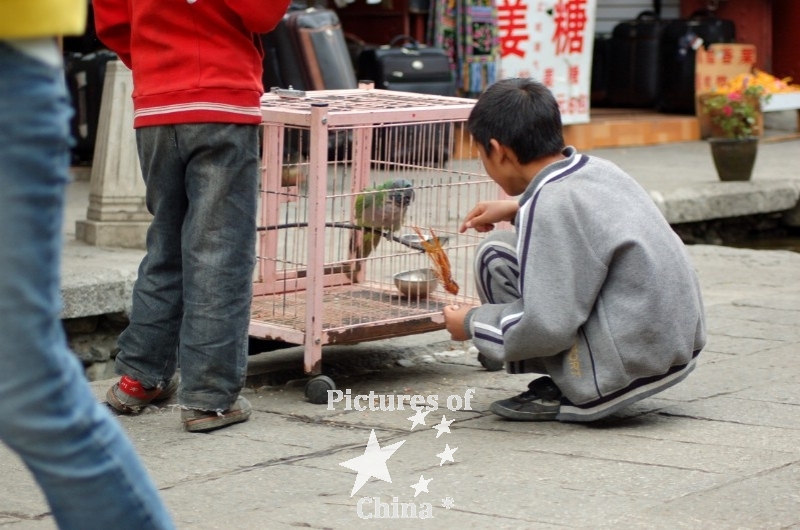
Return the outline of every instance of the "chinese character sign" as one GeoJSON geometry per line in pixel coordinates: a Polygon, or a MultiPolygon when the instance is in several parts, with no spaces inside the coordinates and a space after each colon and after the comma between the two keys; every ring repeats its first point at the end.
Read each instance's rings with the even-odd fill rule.
{"type": "Polygon", "coordinates": [[[737,75],[750,72],[755,65],[756,59],[756,46],[749,44],[730,43],[728,44],[711,44],[708,49],[698,50],[696,57],[696,92],[700,93],[710,91],[736,77],[737,75]]]}
{"type": "Polygon", "coordinates": [[[497,0],[498,26],[501,44],[501,77],[531,77],[538,80],[550,88],[560,105],[563,124],[585,123],[589,121],[589,109],[592,54],[596,0],[497,0]]]}

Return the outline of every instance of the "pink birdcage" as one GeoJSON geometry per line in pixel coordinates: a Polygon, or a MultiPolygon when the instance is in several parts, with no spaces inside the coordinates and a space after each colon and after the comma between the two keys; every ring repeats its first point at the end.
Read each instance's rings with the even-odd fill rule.
{"type": "Polygon", "coordinates": [[[472,147],[464,126],[474,100],[377,90],[368,86],[353,90],[300,92],[275,90],[262,98],[263,148],[258,255],[250,329],[250,336],[304,346],[304,372],[312,376],[306,386],[306,397],[314,403],[327,403],[327,391],[335,389],[335,383],[322,373],[322,349],[324,345],[355,343],[444,329],[442,310],[446,304],[479,304],[472,277],[475,250],[482,236],[473,232],[458,234],[459,221],[478,201],[500,197],[501,191],[485,174],[477,157],[465,155],[472,147]],[[432,262],[424,251],[415,227],[430,241],[434,235],[449,258],[458,294],[449,293],[431,272],[432,262]],[[401,183],[387,190],[373,189],[391,182],[401,183]],[[375,209],[380,206],[383,217],[377,222],[375,209]]]}

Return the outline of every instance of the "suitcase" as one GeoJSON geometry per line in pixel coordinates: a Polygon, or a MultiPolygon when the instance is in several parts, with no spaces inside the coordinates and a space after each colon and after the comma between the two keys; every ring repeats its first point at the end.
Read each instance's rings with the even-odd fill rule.
{"type": "Polygon", "coordinates": [[[388,45],[366,48],[360,53],[357,68],[360,78],[373,81],[375,88],[445,96],[456,96],[455,84],[449,58],[441,48],[421,45],[411,37],[402,35],[393,38],[388,45]]]}
{"type": "Polygon", "coordinates": [[[263,75],[262,79],[265,92],[269,92],[271,88],[276,87],[286,89],[309,90],[307,76],[305,72],[304,61],[297,44],[287,24],[287,19],[291,13],[303,11],[312,7],[318,9],[326,9],[327,4],[326,0],[316,0],[312,3],[293,0],[285,16],[271,32],[259,35],[264,54],[263,61],[263,75]]]}
{"type": "Polygon", "coordinates": [[[651,108],[656,105],[660,89],[659,52],[660,40],[666,24],[654,11],[644,11],[634,20],[621,22],[614,27],[609,45],[609,54],[612,59],[609,66],[607,101],[609,106],[651,108]]]}
{"type": "MultiPolygon", "coordinates": [[[[359,54],[358,67],[359,77],[374,82],[374,88],[444,96],[455,96],[456,92],[449,58],[442,49],[421,45],[412,37],[401,35],[392,39],[388,45],[376,47],[367,47],[359,54]]],[[[373,158],[382,162],[441,167],[449,160],[449,144],[453,133],[451,124],[443,123],[396,127],[376,128],[373,138],[373,158]]]]}
{"type": "Polygon", "coordinates": [[[115,53],[105,50],[99,50],[89,54],[65,53],[65,77],[74,110],[71,122],[71,131],[74,142],[72,149],[73,163],[91,163],[93,157],[107,62],[118,59],[115,53]]]}
{"type": "Polygon", "coordinates": [[[660,67],[663,74],[661,82],[661,90],[656,107],[660,112],[690,114],[695,114],[695,51],[701,47],[707,48],[710,44],[735,42],[735,25],[733,21],[716,18],[704,10],[696,12],[688,19],[680,19],[672,21],[664,28],[660,46],[660,67]]]}
{"type": "Polygon", "coordinates": [[[609,72],[612,60],[611,49],[611,34],[605,33],[601,34],[596,34],[594,38],[591,75],[591,90],[590,97],[591,105],[595,107],[603,107],[608,106],[609,72]]]}
{"type": "MultiPolygon", "coordinates": [[[[293,3],[289,11],[271,33],[259,35],[264,52],[262,80],[266,92],[275,87],[300,90],[357,89],[357,81],[344,35],[335,12],[325,8],[302,8],[293,3]]],[[[292,130],[284,145],[284,156],[287,161],[295,161],[298,157],[307,158],[309,145],[308,133],[292,130]]],[[[328,155],[330,160],[343,160],[350,156],[351,139],[349,134],[338,134],[330,133],[328,155]]],[[[316,5],[324,5],[324,0],[317,0],[316,5]]]]}
{"type": "Polygon", "coordinates": [[[285,22],[298,54],[302,59],[306,90],[318,90],[353,89],[357,88],[357,82],[344,35],[338,16],[333,10],[310,8],[301,11],[289,12],[285,19],[285,22]]]}

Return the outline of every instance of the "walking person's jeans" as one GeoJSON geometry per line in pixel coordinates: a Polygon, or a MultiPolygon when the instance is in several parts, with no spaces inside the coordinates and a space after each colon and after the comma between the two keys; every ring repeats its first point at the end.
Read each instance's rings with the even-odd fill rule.
{"type": "MultiPolygon", "coordinates": [[[[116,419],[93,397],[78,360],[68,349],[60,318],[61,303],[60,274],[65,188],[69,179],[69,118],[71,111],[65,90],[63,70],[42,63],[0,41],[0,225],[0,439],[19,454],[43,490],[60,529],[155,529],[174,528],[159,495],[116,419]]],[[[0,494],[0,513],[7,497],[0,494]]]]}
{"type": "Polygon", "coordinates": [[[178,398],[180,405],[191,409],[224,411],[233,404],[245,382],[247,357],[247,341],[255,260],[256,218],[258,199],[258,126],[215,123],[142,127],[136,131],[139,156],[146,185],[147,207],[154,217],[147,235],[147,253],[140,266],[134,289],[130,325],[119,338],[116,365],[118,373],[134,378],[147,388],[165,385],[180,364],[181,382],[178,398]]]}

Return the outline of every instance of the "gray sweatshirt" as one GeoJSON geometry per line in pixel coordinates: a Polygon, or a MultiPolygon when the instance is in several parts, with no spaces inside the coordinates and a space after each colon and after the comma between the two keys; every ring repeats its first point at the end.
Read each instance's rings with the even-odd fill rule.
{"type": "Polygon", "coordinates": [[[488,357],[524,369],[525,361],[550,375],[564,395],[558,420],[590,422],[681,381],[694,367],[695,359],[706,340],[703,304],[697,278],[684,246],[643,188],[633,179],[610,161],[579,154],[569,146],[563,153],[568,157],[541,170],[521,197],[516,222],[520,299],[508,304],[485,304],[470,311],[466,324],[476,347],[488,357]]]}

